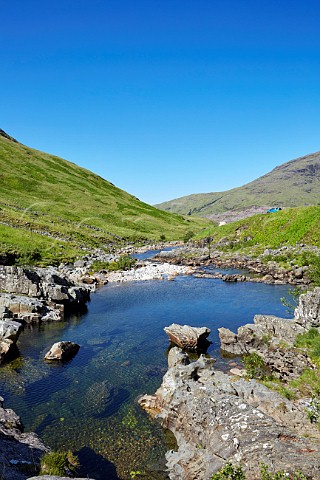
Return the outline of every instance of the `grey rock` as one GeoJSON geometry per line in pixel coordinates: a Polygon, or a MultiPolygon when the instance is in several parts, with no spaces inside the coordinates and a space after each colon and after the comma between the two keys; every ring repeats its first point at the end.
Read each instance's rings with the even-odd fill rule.
{"type": "Polygon", "coordinates": [[[39,276],[34,272],[19,267],[9,266],[0,266],[0,291],[8,293],[12,293],[31,296],[34,297],[38,296],[40,292],[39,284],[40,280],[39,276]]]}
{"type": "Polygon", "coordinates": [[[314,479],[319,479],[320,454],[319,431],[307,422],[305,411],[279,395],[254,381],[237,380],[221,372],[215,372],[212,359],[206,359],[202,355],[198,361],[185,365],[174,362],[165,375],[161,386],[154,395],[146,395],[139,400],[140,405],[159,419],[162,425],[174,433],[178,446],[178,451],[168,451],[166,457],[170,480],[184,480],[188,479],[207,480],[229,460],[235,465],[242,464],[248,479],[256,479],[261,463],[271,466],[276,470],[283,470],[288,472],[299,469],[305,474],[314,479]],[[309,439],[303,438],[301,434],[310,435],[309,439]],[[305,430],[300,430],[303,424],[305,430]]]}
{"type": "Polygon", "coordinates": [[[294,313],[294,319],[296,323],[300,325],[305,329],[309,329],[313,327],[317,328],[320,327],[320,288],[316,287],[313,291],[308,292],[299,296],[299,303],[294,313]]]}
{"type": "Polygon", "coordinates": [[[24,480],[31,475],[38,474],[40,467],[40,460],[43,454],[49,450],[34,433],[24,433],[22,424],[19,418],[13,410],[3,408],[3,400],[0,396],[0,454],[1,476],[4,480],[24,480]]]}
{"type": "Polygon", "coordinates": [[[46,269],[42,268],[37,268],[33,270],[25,269],[18,267],[4,266],[0,266],[0,291],[11,294],[28,296],[46,300],[52,302],[67,304],[67,303],[76,304],[83,304],[89,300],[90,296],[91,287],[82,285],[78,285],[68,276],[62,274],[57,270],[52,267],[46,269]]]}
{"type": "Polygon", "coordinates": [[[307,368],[313,368],[312,363],[306,354],[293,347],[297,336],[306,330],[294,321],[266,315],[256,315],[254,318],[254,324],[248,324],[239,328],[236,334],[225,328],[218,329],[222,350],[236,355],[249,354],[254,352],[258,353],[275,376],[282,379],[297,378],[307,368]]]}
{"type": "Polygon", "coordinates": [[[22,327],[21,324],[12,320],[0,320],[0,339],[11,340],[12,342],[16,342],[21,332],[22,327]]]}
{"type": "Polygon", "coordinates": [[[165,327],[164,330],[167,334],[171,342],[186,350],[195,351],[204,346],[207,338],[212,330],[206,327],[191,327],[186,325],[172,324],[168,327],[165,327]]]}

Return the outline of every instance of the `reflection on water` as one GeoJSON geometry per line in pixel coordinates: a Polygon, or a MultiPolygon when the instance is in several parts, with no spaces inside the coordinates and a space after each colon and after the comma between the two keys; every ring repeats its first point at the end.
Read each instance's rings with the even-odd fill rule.
{"type": "Polygon", "coordinates": [[[36,431],[46,443],[55,449],[69,448],[78,453],[83,467],[81,474],[98,479],[130,479],[130,471],[150,472],[143,478],[166,478],[164,472],[164,454],[167,448],[166,433],[137,406],[136,399],[140,394],[153,393],[160,384],[167,367],[166,355],[168,340],[163,328],[174,322],[211,328],[209,354],[218,358],[216,366],[224,367],[227,361],[219,356],[218,328],[224,326],[233,329],[252,321],[254,314],[259,313],[286,316],[285,310],[279,299],[286,294],[287,287],[249,283],[227,284],[219,280],[178,277],[173,282],[157,281],[110,285],[102,288],[93,296],[87,313],[79,318],[73,317],[67,322],[59,322],[26,329],[19,339],[20,358],[0,368],[0,392],[5,398],[7,406],[14,409],[21,416],[26,429],[36,431]],[[43,357],[52,344],[60,340],[71,340],[82,345],[75,359],[63,364],[44,363],[43,357]]]}

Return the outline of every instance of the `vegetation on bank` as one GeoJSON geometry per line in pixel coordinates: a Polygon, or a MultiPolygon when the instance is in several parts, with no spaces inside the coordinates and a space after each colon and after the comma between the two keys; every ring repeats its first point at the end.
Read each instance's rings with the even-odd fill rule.
{"type": "Polygon", "coordinates": [[[312,206],[308,207],[302,207],[292,208],[269,214],[258,214],[246,219],[237,221],[226,225],[210,227],[198,234],[195,239],[199,241],[206,238],[210,237],[212,243],[220,245],[224,250],[236,251],[243,250],[254,249],[257,254],[262,253],[266,248],[273,249],[278,248],[281,246],[294,245],[303,243],[320,247],[320,206],[312,206]]]}
{"type": "Polygon", "coordinates": [[[135,264],[136,260],[128,255],[121,255],[118,259],[118,260],[112,262],[94,261],[91,265],[90,269],[90,273],[100,272],[104,270],[108,272],[121,270],[124,271],[131,269],[135,264]]]}
{"type": "MultiPolygon", "coordinates": [[[[307,477],[300,471],[295,472],[291,472],[279,471],[272,473],[267,465],[262,464],[260,470],[260,476],[256,479],[265,480],[280,480],[284,479],[289,480],[307,480],[307,477]]],[[[242,466],[234,466],[230,463],[228,463],[223,467],[216,473],[212,475],[211,480],[246,480],[246,475],[243,470],[242,466]]]]}
{"type": "Polygon", "coordinates": [[[300,397],[307,397],[311,398],[310,405],[306,412],[309,419],[312,423],[317,423],[320,429],[320,331],[316,328],[312,328],[303,334],[298,335],[295,344],[295,348],[302,350],[307,353],[314,365],[313,369],[307,369],[296,379],[285,383],[273,377],[271,372],[269,372],[262,358],[255,352],[243,356],[243,362],[246,372],[247,378],[255,378],[269,388],[278,392],[286,398],[290,400],[300,397]]]}
{"type": "Polygon", "coordinates": [[[52,451],[47,453],[42,457],[41,462],[40,471],[40,475],[67,476],[72,476],[76,473],[80,466],[78,458],[69,450],[68,452],[52,451]]]}
{"type": "Polygon", "coordinates": [[[1,180],[0,203],[0,256],[11,256],[20,265],[30,257],[32,261],[45,265],[61,261],[71,261],[95,248],[103,248],[107,251],[120,247],[130,242],[136,243],[150,241],[155,242],[162,238],[169,240],[182,240],[188,231],[199,231],[212,223],[206,220],[164,212],[144,203],[95,174],[63,159],[27,147],[4,136],[0,133],[0,160],[1,180]]]}

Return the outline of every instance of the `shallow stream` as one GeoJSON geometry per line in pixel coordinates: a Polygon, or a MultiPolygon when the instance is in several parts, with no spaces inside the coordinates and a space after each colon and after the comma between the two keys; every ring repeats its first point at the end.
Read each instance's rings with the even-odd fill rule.
{"type": "Polygon", "coordinates": [[[130,472],[139,471],[149,472],[147,478],[166,478],[164,472],[164,454],[173,439],[137,407],[136,399],[139,395],[154,392],[159,386],[167,367],[166,355],[169,343],[163,328],[174,322],[196,326],[206,326],[211,329],[209,354],[217,358],[216,368],[229,369],[230,360],[220,357],[217,329],[222,326],[235,330],[241,325],[252,321],[255,314],[272,314],[284,317],[288,316],[280,300],[288,290],[288,286],[275,286],[256,283],[226,283],[220,280],[181,276],[172,281],[151,281],[107,285],[93,294],[87,313],[79,317],[73,316],[68,321],[27,328],[20,337],[18,344],[21,356],[9,364],[0,367],[0,393],[5,399],[5,407],[14,409],[21,417],[26,429],[37,432],[46,444],[55,449],[70,449],[78,453],[82,468],[81,475],[98,479],[130,479],[130,472]],[[75,359],[61,365],[44,362],[43,356],[53,343],[62,340],[71,340],[82,345],[75,359]]]}

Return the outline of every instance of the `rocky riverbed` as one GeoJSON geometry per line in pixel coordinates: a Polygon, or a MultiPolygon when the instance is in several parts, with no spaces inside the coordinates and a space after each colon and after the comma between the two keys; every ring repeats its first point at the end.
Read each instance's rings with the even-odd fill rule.
{"type": "Polygon", "coordinates": [[[187,275],[191,274],[195,271],[192,267],[176,265],[173,265],[169,263],[154,263],[148,262],[144,265],[127,271],[111,272],[106,275],[108,282],[123,282],[134,281],[157,280],[167,279],[172,280],[175,276],[180,275],[187,275]]]}

